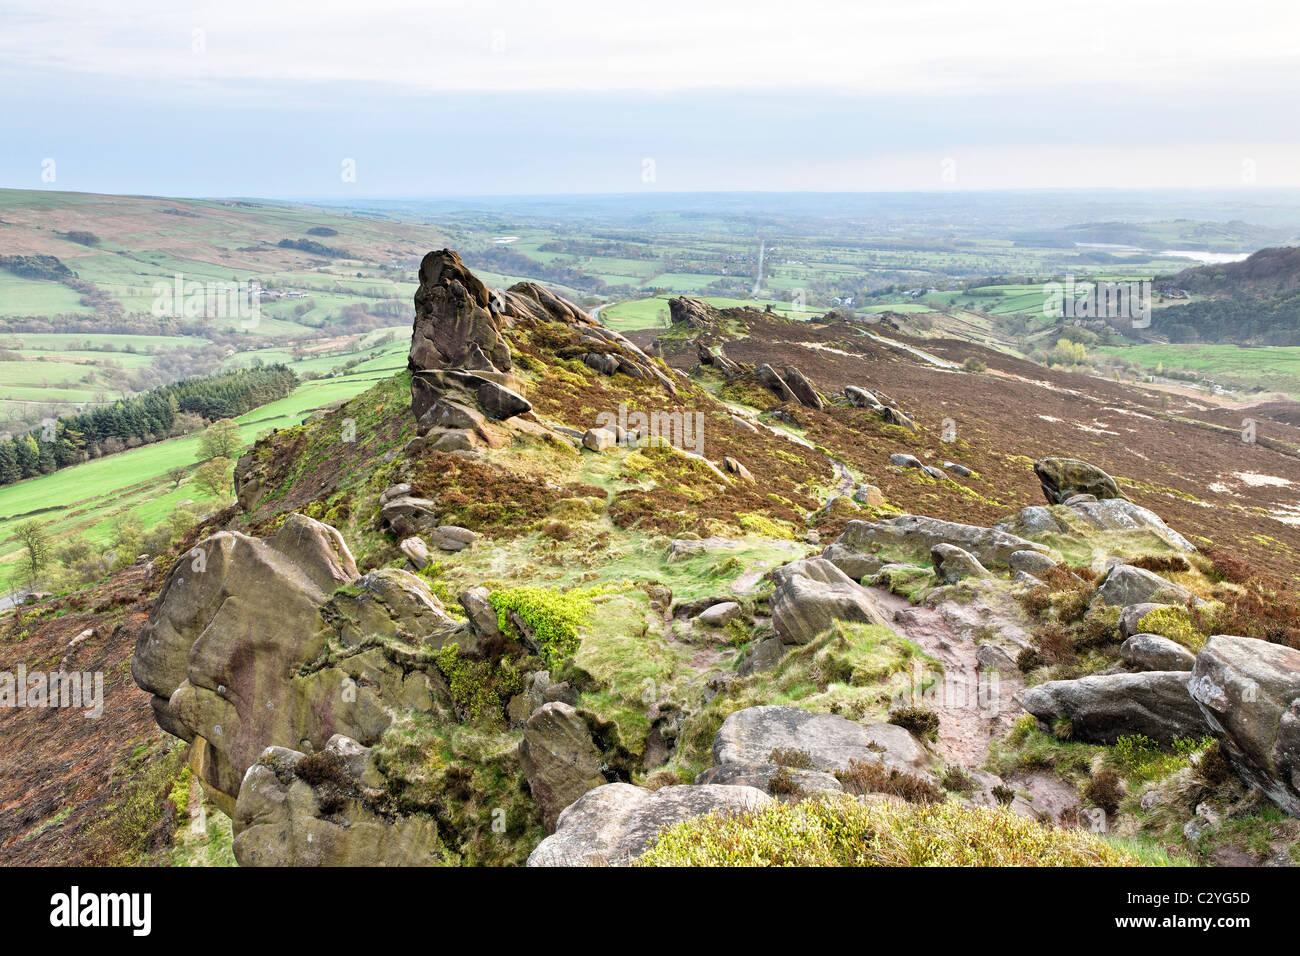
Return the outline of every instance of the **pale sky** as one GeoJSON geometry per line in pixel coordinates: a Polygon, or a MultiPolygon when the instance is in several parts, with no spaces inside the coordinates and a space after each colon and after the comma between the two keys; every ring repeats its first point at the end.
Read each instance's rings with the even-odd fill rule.
{"type": "Polygon", "coordinates": [[[1066,0],[847,0],[688,0],[623,3],[588,0],[441,2],[418,0],[211,2],[0,0],[0,186],[213,195],[370,196],[715,189],[961,189],[1111,186],[1300,186],[1300,4],[1278,0],[1066,0]],[[52,185],[39,176],[44,159],[55,159],[60,174],[52,185]],[[337,170],[355,159],[356,181],[346,183],[337,170]]]}

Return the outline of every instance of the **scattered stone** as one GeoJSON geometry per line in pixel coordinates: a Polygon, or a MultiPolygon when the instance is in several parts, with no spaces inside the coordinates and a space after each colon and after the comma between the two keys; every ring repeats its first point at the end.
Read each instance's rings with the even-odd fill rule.
{"type": "Polygon", "coordinates": [[[904,453],[897,453],[889,455],[889,461],[891,465],[902,468],[915,468],[919,469],[923,467],[922,462],[913,455],[904,453]]]}
{"type": "Polygon", "coordinates": [[[485,640],[492,641],[502,638],[497,613],[490,603],[490,591],[485,587],[480,586],[461,592],[458,596],[458,601],[466,613],[471,627],[485,640]]]}
{"type": "Polygon", "coordinates": [[[1143,631],[1139,622],[1150,612],[1170,605],[1152,602],[1145,602],[1126,606],[1122,609],[1119,622],[1119,630],[1122,637],[1126,638],[1143,631]]]}
{"type": "Polygon", "coordinates": [[[797,707],[777,706],[758,706],[739,710],[728,716],[715,736],[713,747],[714,766],[696,779],[703,783],[713,782],[725,772],[745,767],[752,771],[774,765],[773,751],[806,755],[810,769],[827,773],[849,770],[853,761],[882,763],[885,767],[926,779],[932,779],[933,757],[906,729],[887,723],[860,724],[838,715],[812,713],[797,707]]]}
{"type": "Polygon", "coordinates": [[[824,549],[822,556],[834,564],[849,577],[858,582],[877,573],[883,565],[882,559],[877,554],[864,554],[837,542],[829,545],[824,549]]]}
{"type": "Polygon", "coordinates": [[[1145,531],[1151,533],[1175,550],[1193,552],[1197,550],[1185,537],[1168,527],[1162,519],[1153,512],[1123,498],[1115,498],[1098,501],[1090,496],[1077,496],[1066,502],[1067,506],[1090,526],[1103,531],[1145,531]]]}
{"type": "Polygon", "coordinates": [[[971,469],[963,465],[949,461],[944,461],[941,466],[946,470],[963,477],[970,477],[973,473],[971,469]]]}
{"type": "Polygon", "coordinates": [[[741,462],[729,456],[724,456],[723,460],[723,464],[726,471],[736,474],[743,479],[752,483],[756,481],[753,475],[741,462]]]}
{"type": "Polygon", "coordinates": [[[311,755],[281,747],[268,747],[244,778],[232,811],[233,853],[240,866],[300,867],[305,866],[432,866],[441,862],[443,847],[432,815],[382,814],[370,806],[369,795],[378,795],[383,781],[371,762],[369,749],[342,735],[334,735],[318,753],[311,755]],[[315,770],[324,764],[324,772],[304,772],[306,760],[315,770]]]}
{"type": "Polygon", "coordinates": [[[717,628],[724,627],[741,614],[741,607],[738,603],[730,601],[714,604],[699,614],[697,619],[705,626],[717,628]]]}
{"type": "Polygon", "coordinates": [[[401,541],[398,546],[400,551],[405,555],[417,571],[425,568],[429,563],[430,557],[428,548],[425,542],[420,537],[409,537],[401,541]]]}
{"type": "Polygon", "coordinates": [[[886,424],[900,427],[912,432],[918,432],[918,427],[912,419],[900,410],[890,405],[884,405],[879,410],[879,415],[886,424]]]}
{"type": "Polygon", "coordinates": [[[856,489],[853,496],[854,500],[867,507],[881,507],[886,504],[886,499],[881,489],[875,485],[863,484],[856,489]]]}
{"type": "Polygon", "coordinates": [[[477,539],[477,534],[471,530],[458,526],[446,525],[435,528],[430,534],[430,542],[436,547],[444,551],[457,552],[471,546],[477,539]]]}
{"type": "Polygon", "coordinates": [[[582,445],[588,449],[599,453],[612,450],[617,446],[618,440],[617,434],[614,430],[602,427],[587,430],[582,437],[582,445]]]}
{"type": "Polygon", "coordinates": [[[824,401],[813,385],[798,368],[791,366],[786,366],[784,370],[784,379],[788,387],[804,406],[818,410],[824,409],[824,401]]]}
{"type": "Polygon", "coordinates": [[[873,394],[868,390],[853,386],[845,386],[844,394],[846,398],[853,407],[860,408],[868,408],[879,411],[882,407],[873,394]]]}
{"type": "Polygon", "coordinates": [[[984,565],[1007,565],[1013,552],[1024,550],[1046,553],[1047,547],[999,530],[950,522],[923,516],[905,515],[877,522],[849,521],[837,542],[860,552],[876,552],[884,548],[903,548],[925,555],[937,544],[943,543],[955,545],[969,552],[984,565]]]}
{"type": "Polygon", "coordinates": [[[1014,519],[998,523],[995,528],[1023,537],[1041,534],[1050,534],[1059,533],[1065,530],[1056,519],[1048,508],[1043,506],[1030,506],[1021,510],[1014,519]]]}

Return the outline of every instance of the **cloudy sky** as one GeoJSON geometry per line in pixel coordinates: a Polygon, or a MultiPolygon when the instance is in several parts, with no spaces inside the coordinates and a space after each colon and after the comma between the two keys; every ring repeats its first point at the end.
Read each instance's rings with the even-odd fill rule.
{"type": "Polygon", "coordinates": [[[916,190],[1069,187],[1300,187],[1300,5],[1288,0],[980,0],[780,0],[659,0],[634,4],[592,0],[365,0],[321,0],[309,5],[262,0],[212,2],[0,0],[0,186],[123,192],[332,198],[713,189],[916,190]]]}

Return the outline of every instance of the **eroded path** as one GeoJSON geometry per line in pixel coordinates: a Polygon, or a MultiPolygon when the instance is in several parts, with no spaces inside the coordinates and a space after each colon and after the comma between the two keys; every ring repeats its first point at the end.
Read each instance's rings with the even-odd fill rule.
{"type": "Polygon", "coordinates": [[[935,607],[911,605],[906,599],[879,587],[870,590],[895,630],[943,666],[942,675],[921,665],[913,672],[913,684],[917,702],[939,714],[939,738],[935,749],[946,761],[969,768],[981,768],[988,757],[990,742],[1004,732],[1022,711],[1012,698],[1022,685],[1020,679],[1005,670],[986,669],[982,673],[978,632],[987,626],[966,606],[947,601],[935,607]]]}

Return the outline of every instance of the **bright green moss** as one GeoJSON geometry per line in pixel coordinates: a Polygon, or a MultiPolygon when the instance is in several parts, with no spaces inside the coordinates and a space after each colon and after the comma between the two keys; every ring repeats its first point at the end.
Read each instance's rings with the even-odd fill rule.
{"type": "Polygon", "coordinates": [[[526,586],[494,591],[490,597],[491,605],[498,615],[499,626],[506,633],[518,632],[517,621],[527,628],[543,659],[552,668],[576,652],[580,643],[579,629],[589,621],[592,611],[591,598],[598,593],[596,589],[578,589],[562,592],[546,588],[526,586]]]}

